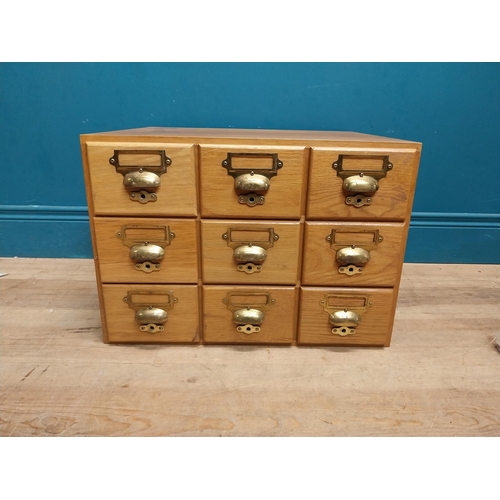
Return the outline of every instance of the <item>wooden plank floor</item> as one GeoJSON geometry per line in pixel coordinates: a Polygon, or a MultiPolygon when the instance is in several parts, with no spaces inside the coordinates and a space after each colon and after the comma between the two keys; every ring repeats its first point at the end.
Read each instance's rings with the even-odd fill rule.
{"type": "Polygon", "coordinates": [[[9,274],[0,278],[1,377],[0,426],[2,436],[438,436],[500,436],[500,354],[493,344],[500,335],[500,266],[405,264],[391,348],[327,348],[103,345],[92,260],[36,259],[1,259],[0,272],[9,274]]]}

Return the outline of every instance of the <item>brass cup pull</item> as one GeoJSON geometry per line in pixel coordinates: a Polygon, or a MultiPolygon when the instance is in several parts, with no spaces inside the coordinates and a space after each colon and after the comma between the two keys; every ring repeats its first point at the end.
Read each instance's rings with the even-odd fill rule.
{"type": "Polygon", "coordinates": [[[352,335],[356,332],[356,328],[358,325],[361,319],[360,315],[355,312],[346,310],[342,310],[330,314],[330,322],[333,326],[332,333],[342,336],[352,335]]]}
{"type": "Polygon", "coordinates": [[[340,311],[336,311],[330,314],[330,323],[334,326],[348,326],[357,327],[361,319],[361,316],[355,312],[345,309],[340,311]]]}
{"type": "Polygon", "coordinates": [[[161,267],[160,261],[164,258],[165,252],[164,248],[170,245],[175,236],[168,226],[141,224],[132,224],[122,226],[121,231],[117,232],[117,237],[122,240],[124,246],[130,247],[129,255],[130,259],[135,263],[135,270],[147,272],[160,271],[161,267]]]}
{"type": "Polygon", "coordinates": [[[265,202],[265,195],[270,187],[270,179],[278,174],[278,170],[283,167],[283,163],[278,157],[278,153],[260,153],[238,152],[234,153],[228,152],[227,156],[222,162],[222,167],[226,169],[228,174],[234,178],[234,186],[237,197],[239,203],[253,207],[257,205],[263,205],[265,202]]]}
{"type": "Polygon", "coordinates": [[[256,272],[260,272],[262,269],[262,264],[265,260],[267,256],[267,253],[265,249],[261,247],[249,244],[235,248],[233,254],[233,256],[237,263],[237,270],[242,271],[248,274],[252,274],[256,272]]]}
{"type": "Polygon", "coordinates": [[[358,174],[360,175],[356,175],[348,177],[344,180],[343,186],[346,191],[353,193],[371,193],[376,192],[379,188],[378,180],[368,175],[358,174]]]}
{"type": "Polygon", "coordinates": [[[124,185],[127,190],[142,190],[153,191],[157,189],[160,185],[160,177],[153,172],[145,171],[136,171],[132,172],[129,172],[124,175],[124,185]]]}
{"type": "Polygon", "coordinates": [[[165,253],[164,248],[158,245],[152,244],[142,244],[138,245],[135,245],[130,248],[130,258],[135,262],[141,263],[146,261],[153,262],[158,262],[163,259],[165,253]]]}
{"type": "Polygon", "coordinates": [[[328,313],[330,326],[332,324],[331,332],[342,337],[356,333],[356,328],[359,324],[361,320],[361,315],[365,313],[373,304],[367,295],[349,294],[326,294],[319,304],[323,307],[324,311],[328,313]],[[358,305],[347,305],[354,302],[358,302],[358,305]],[[344,303],[344,307],[340,306],[344,303]]]}
{"type": "Polygon", "coordinates": [[[140,330],[153,334],[159,331],[165,330],[163,324],[167,321],[168,313],[162,309],[153,307],[149,307],[147,308],[142,308],[137,310],[135,314],[135,319],[140,325],[140,330]]]}
{"type": "Polygon", "coordinates": [[[247,309],[240,309],[233,312],[233,320],[237,325],[237,331],[248,335],[260,332],[260,325],[264,322],[265,313],[257,309],[245,308],[247,309]]]}
{"type": "Polygon", "coordinates": [[[259,325],[263,323],[265,317],[265,313],[257,309],[249,308],[240,309],[233,312],[233,321],[238,324],[246,324],[259,325]]]}
{"type": "Polygon", "coordinates": [[[239,263],[246,263],[250,262],[255,263],[263,263],[267,257],[267,253],[265,249],[256,245],[244,245],[234,249],[233,255],[235,260],[239,263]]]}
{"type": "Polygon", "coordinates": [[[168,315],[167,311],[173,308],[178,299],[174,296],[172,291],[165,292],[147,291],[142,291],[128,290],[127,296],[123,297],[123,301],[128,304],[128,308],[135,310],[135,320],[140,326],[141,331],[153,334],[157,332],[164,332],[164,324],[167,320],[168,315]]]}
{"type": "Polygon", "coordinates": [[[256,193],[264,193],[268,191],[270,187],[270,180],[265,176],[258,174],[253,173],[255,172],[251,172],[240,175],[235,178],[234,185],[237,192],[247,193],[251,192],[256,193]]]}
{"type": "Polygon", "coordinates": [[[369,262],[370,258],[370,252],[364,248],[353,246],[344,248],[337,251],[336,256],[338,262],[344,265],[351,264],[359,266],[364,265],[369,262]]]}
{"type": "Polygon", "coordinates": [[[393,166],[389,159],[389,156],[369,155],[346,155],[340,154],[338,158],[331,166],[343,180],[343,189],[350,194],[345,200],[346,204],[359,208],[372,203],[372,197],[363,195],[363,193],[375,193],[379,188],[379,180],[386,177],[388,171],[392,170],[393,166]]]}
{"type": "Polygon", "coordinates": [[[336,260],[339,265],[338,272],[350,276],[357,274],[362,273],[366,264],[370,261],[371,257],[370,251],[376,249],[377,245],[384,240],[378,229],[342,228],[344,229],[332,229],[331,233],[326,236],[326,241],[330,243],[330,248],[336,251],[336,260]],[[357,241],[360,241],[359,237],[362,236],[362,247],[355,244],[348,244],[346,240],[356,241],[355,235],[357,235],[357,241]],[[352,233],[352,237],[348,236],[352,233]]]}
{"type": "Polygon", "coordinates": [[[157,194],[154,192],[160,187],[160,176],[167,172],[167,168],[172,162],[164,150],[158,150],[149,149],[145,150],[114,150],[113,156],[109,159],[109,163],[115,167],[117,173],[123,174],[123,182],[124,186],[129,195],[130,200],[139,202],[143,204],[157,201],[157,194]]]}
{"type": "Polygon", "coordinates": [[[263,264],[267,257],[267,249],[272,248],[275,242],[279,240],[279,235],[275,233],[273,228],[258,225],[229,227],[222,237],[226,241],[228,246],[233,249],[233,257],[237,265],[236,270],[250,274],[262,271],[263,264]]]}
{"type": "Polygon", "coordinates": [[[228,309],[232,312],[232,316],[233,322],[237,324],[236,331],[249,335],[253,333],[258,333],[261,329],[260,325],[264,322],[265,312],[269,310],[275,302],[270,293],[251,290],[242,290],[237,292],[233,291],[228,292],[223,301],[228,309]]]}
{"type": "Polygon", "coordinates": [[[370,261],[370,252],[363,248],[353,245],[350,247],[339,249],[336,254],[337,261],[340,265],[338,269],[340,273],[349,275],[358,274],[363,272],[363,266],[370,261]]]}

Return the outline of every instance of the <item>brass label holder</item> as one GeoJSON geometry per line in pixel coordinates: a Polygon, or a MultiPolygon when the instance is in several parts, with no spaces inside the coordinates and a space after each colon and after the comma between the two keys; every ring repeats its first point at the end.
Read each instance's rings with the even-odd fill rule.
{"type": "Polygon", "coordinates": [[[122,299],[127,304],[129,308],[135,311],[135,320],[140,326],[141,332],[147,332],[152,334],[164,331],[164,324],[167,320],[169,310],[173,308],[178,299],[174,295],[172,291],[165,292],[149,291],[128,291],[126,296],[122,299]],[[158,297],[164,297],[164,300],[151,300],[151,296],[158,297]]]}
{"type": "Polygon", "coordinates": [[[332,334],[338,335],[343,337],[348,335],[352,335],[356,333],[356,328],[359,324],[362,316],[373,304],[368,295],[340,294],[325,294],[324,298],[319,302],[325,312],[329,314],[329,323],[333,326],[331,330],[332,334]],[[362,306],[351,306],[346,303],[350,299],[359,300],[360,298],[363,302],[362,306]]]}
{"type": "Polygon", "coordinates": [[[222,167],[226,169],[228,175],[232,176],[235,180],[234,186],[237,194],[239,203],[252,207],[257,205],[261,205],[265,203],[265,195],[269,189],[270,185],[270,179],[278,174],[278,170],[283,167],[283,163],[278,157],[278,153],[234,153],[228,152],[226,157],[222,162],[222,167]],[[271,159],[272,166],[269,168],[243,168],[233,167],[233,159],[238,158],[254,159],[257,165],[258,160],[267,160],[271,159]]]}
{"type": "Polygon", "coordinates": [[[122,241],[123,245],[130,248],[130,257],[135,263],[135,270],[142,271],[148,273],[161,270],[161,266],[160,262],[164,255],[164,248],[170,245],[172,241],[175,237],[175,233],[171,231],[169,226],[157,225],[130,224],[128,225],[123,225],[121,229],[116,235],[122,241]],[[147,230],[159,229],[163,231],[163,236],[159,238],[155,237],[144,239],[135,239],[127,237],[127,231],[133,229],[147,230]]]}
{"type": "Polygon", "coordinates": [[[124,180],[124,187],[128,191],[130,200],[139,202],[143,204],[157,201],[156,189],[160,186],[160,176],[167,172],[167,168],[172,162],[164,150],[141,150],[114,150],[113,156],[109,158],[109,163],[115,167],[117,173],[123,174],[124,180]],[[151,156],[158,155],[160,165],[132,165],[128,164],[124,165],[120,164],[120,156],[132,156],[135,155],[146,155],[151,156]]]}
{"type": "Polygon", "coordinates": [[[267,256],[266,250],[273,247],[275,242],[279,240],[279,236],[273,228],[254,225],[250,227],[229,227],[222,237],[227,243],[227,246],[234,250],[233,257],[237,264],[236,269],[241,272],[251,274],[262,271],[262,266],[267,256]],[[251,236],[257,233],[268,233],[267,240],[261,240],[251,236]],[[235,232],[240,233],[244,233],[245,237],[235,237],[235,232]]]}
{"type": "Polygon", "coordinates": [[[236,328],[237,332],[249,335],[253,333],[258,333],[261,329],[261,325],[265,318],[265,314],[275,303],[275,299],[272,298],[271,293],[250,291],[241,290],[243,291],[228,291],[226,295],[222,300],[228,310],[232,312],[233,322],[237,324],[236,328]]]}
{"type": "Polygon", "coordinates": [[[386,177],[388,171],[392,169],[393,165],[388,156],[366,155],[342,155],[341,153],[336,161],[332,163],[332,168],[337,172],[337,176],[343,180],[343,189],[351,194],[347,196],[345,201],[347,205],[352,205],[358,208],[372,203],[372,198],[371,194],[375,193],[379,188],[379,180],[386,177]],[[372,169],[343,170],[343,164],[344,160],[382,160],[382,168],[378,170],[372,169]]]}
{"type": "Polygon", "coordinates": [[[325,240],[330,243],[330,248],[336,252],[336,259],[339,264],[338,268],[338,272],[350,276],[362,273],[371,256],[370,252],[378,246],[383,240],[379,230],[352,228],[347,228],[340,230],[332,229],[330,234],[325,237],[325,240]],[[373,234],[372,242],[351,244],[347,243],[339,243],[335,240],[339,234],[352,233],[356,234],[363,233],[373,234]]]}

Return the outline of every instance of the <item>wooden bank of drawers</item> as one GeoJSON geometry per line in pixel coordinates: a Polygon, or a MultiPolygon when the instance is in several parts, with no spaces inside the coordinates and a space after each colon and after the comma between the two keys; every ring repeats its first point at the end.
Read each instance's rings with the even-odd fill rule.
{"type": "Polygon", "coordinates": [[[81,142],[103,326],[104,342],[312,345],[389,345],[396,304],[421,147],[419,143],[354,133],[245,130],[149,128],[80,136],[81,142]]]}

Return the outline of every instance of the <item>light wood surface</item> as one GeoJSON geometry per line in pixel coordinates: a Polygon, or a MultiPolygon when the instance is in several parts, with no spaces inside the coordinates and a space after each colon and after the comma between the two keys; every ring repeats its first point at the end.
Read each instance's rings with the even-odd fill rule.
{"type": "Polygon", "coordinates": [[[403,224],[393,223],[333,223],[305,222],[304,254],[302,283],[306,285],[335,286],[364,286],[393,287],[399,277],[401,261],[404,254],[404,245],[406,237],[403,224]],[[355,244],[360,248],[370,248],[363,244],[374,240],[374,231],[378,231],[383,240],[370,250],[370,260],[363,267],[363,273],[350,275],[338,273],[338,268],[343,265],[337,262],[335,251],[326,237],[331,234],[332,230],[336,231],[336,241],[345,244],[342,248],[355,244]],[[360,231],[358,233],[346,231],[360,231]]]}
{"type": "Polygon", "coordinates": [[[390,221],[404,220],[409,204],[411,208],[413,186],[415,186],[417,169],[413,165],[418,157],[417,148],[404,150],[389,149],[382,152],[365,146],[354,148],[313,148],[311,152],[311,164],[307,208],[307,217],[311,219],[323,219],[340,220],[344,219],[361,220],[370,220],[376,219],[390,221]],[[346,204],[345,199],[350,194],[343,190],[343,180],[331,166],[339,158],[339,154],[352,155],[389,155],[389,159],[394,165],[392,170],[388,171],[386,176],[378,181],[379,189],[373,194],[371,204],[358,207],[346,204]]]}
{"type": "Polygon", "coordinates": [[[92,260],[34,259],[1,259],[0,272],[9,274],[0,278],[0,382],[0,432],[2,436],[500,436],[500,354],[494,346],[494,338],[500,336],[500,266],[474,265],[426,265],[408,264],[404,266],[391,348],[128,345],[102,343],[98,300],[92,260]]]}
{"type": "Polygon", "coordinates": [[[201,222],[202,238],[202,251],[203,279],[204,283],[221,284],[229,283],[238,284],[288,284],[295,285],[299,277],[299,256],[301,245],[301,223],[295,222],[261,221],[257,223],[250,221],[235,221],[205,220],[201,222]],[[237,269],[237,264],[233,256],[234,250],[222,236],[230,229],[232,234],[236,231],[235,241],[244,241],[253,238],[253,246],[259,246],[259,238],[265,242],[269,242],[270,229],[274,230],[274,234],[280,238],[276,241],[272,241],[273,246],[267,249],[267,257],[263,263],[261,271],[248,274],[237,269]],[[259,228],[263,229],[259,234],[251,231],[259,228]]]}
{"type": "MultiPolygon", "coordinates": [[[[315,131],[293,130],[247,129],[223,128],[189,128],[167,127],[147,127],[141,128],[105,132],[94,134],[89,134],[82,136],[97,141],[101,136],[112,139],[122,137],[131,139],[138,138],[150,137],[160,141],[166,137],[173,137],[178,141],[198,142],[199,139],[208,137],[222,141],[229,139],[235,139],[248,140],[255,144],[257,140],[263,143],[278,140],[293,143],[302,143],[306,140],[315,142],[334,141],[342,143],[356,142],[384,144],[395,147],[407,144],[412,141],[406,141],[399,139],[347,131],[315,131]]],[[[415,142],[412,144],[420,144],[415,142]]]]}
{"type": "Polygon", "coordinates": [[[193,283],[198,284],[197,220],[148,218],[120,218],[100,217],[94,219],[97,253],[102,282],[106,283],[193,283]],[[170,233],[175,234],[169,245],[164,247],[164,256],[160,263],[160,270],[148,273],[135,269],[135,263],[130,257],[130,245],[124,245],[123,240],[117,237],[117,233],[125,230],[127,241],[131,241],[135,238],[142,243],[146,241],[152,242],[156,238],[164,238],[165,230],[161,227],[167,227],[170,233]]]}
{"type": "Polygon", "coordinates": [[[267,147],[257,146],[251,147],[234,144],[215,146],[207,144],[200,144],[201,217],[218,218],[263,219],[267,218],[290,219],[299,219],[304,212],[305,200],[307,185],[307,165],[309,150],[303,147],[290,147],[284,148],[278,145],[267,147]],[[252,206],[240,203],[234,187],[235,180],[222,165],[222,161],[227,158],[228,153],[278,153],[278,157],[283,163],[277,174],[270,179],[270,187],[265,196],[264,204],[252,206]]]}
{"type": "Polygon", "coordinates": [[[133,142],[117,142],[113,143],[97,142],[91,142],[85,143],[82,137],[82,149],[84,160],[88,163],[94,210],[95,215],[159,216],[165,217],[174,216],[196,217],[197,211],[196,176],[195,167],[195,147],[191,145],[181,145],[170,142],[165,143],[133,142]],[[164,150],[172,163],[160,177],[160,185],[156,191],[157,201],[145,203],[130,200],[129,195],[123,185],[124,176],[117,172],[114,166],[109,163],[109,159],[113,156],[115,150],[135,150],[164,150]]]}

